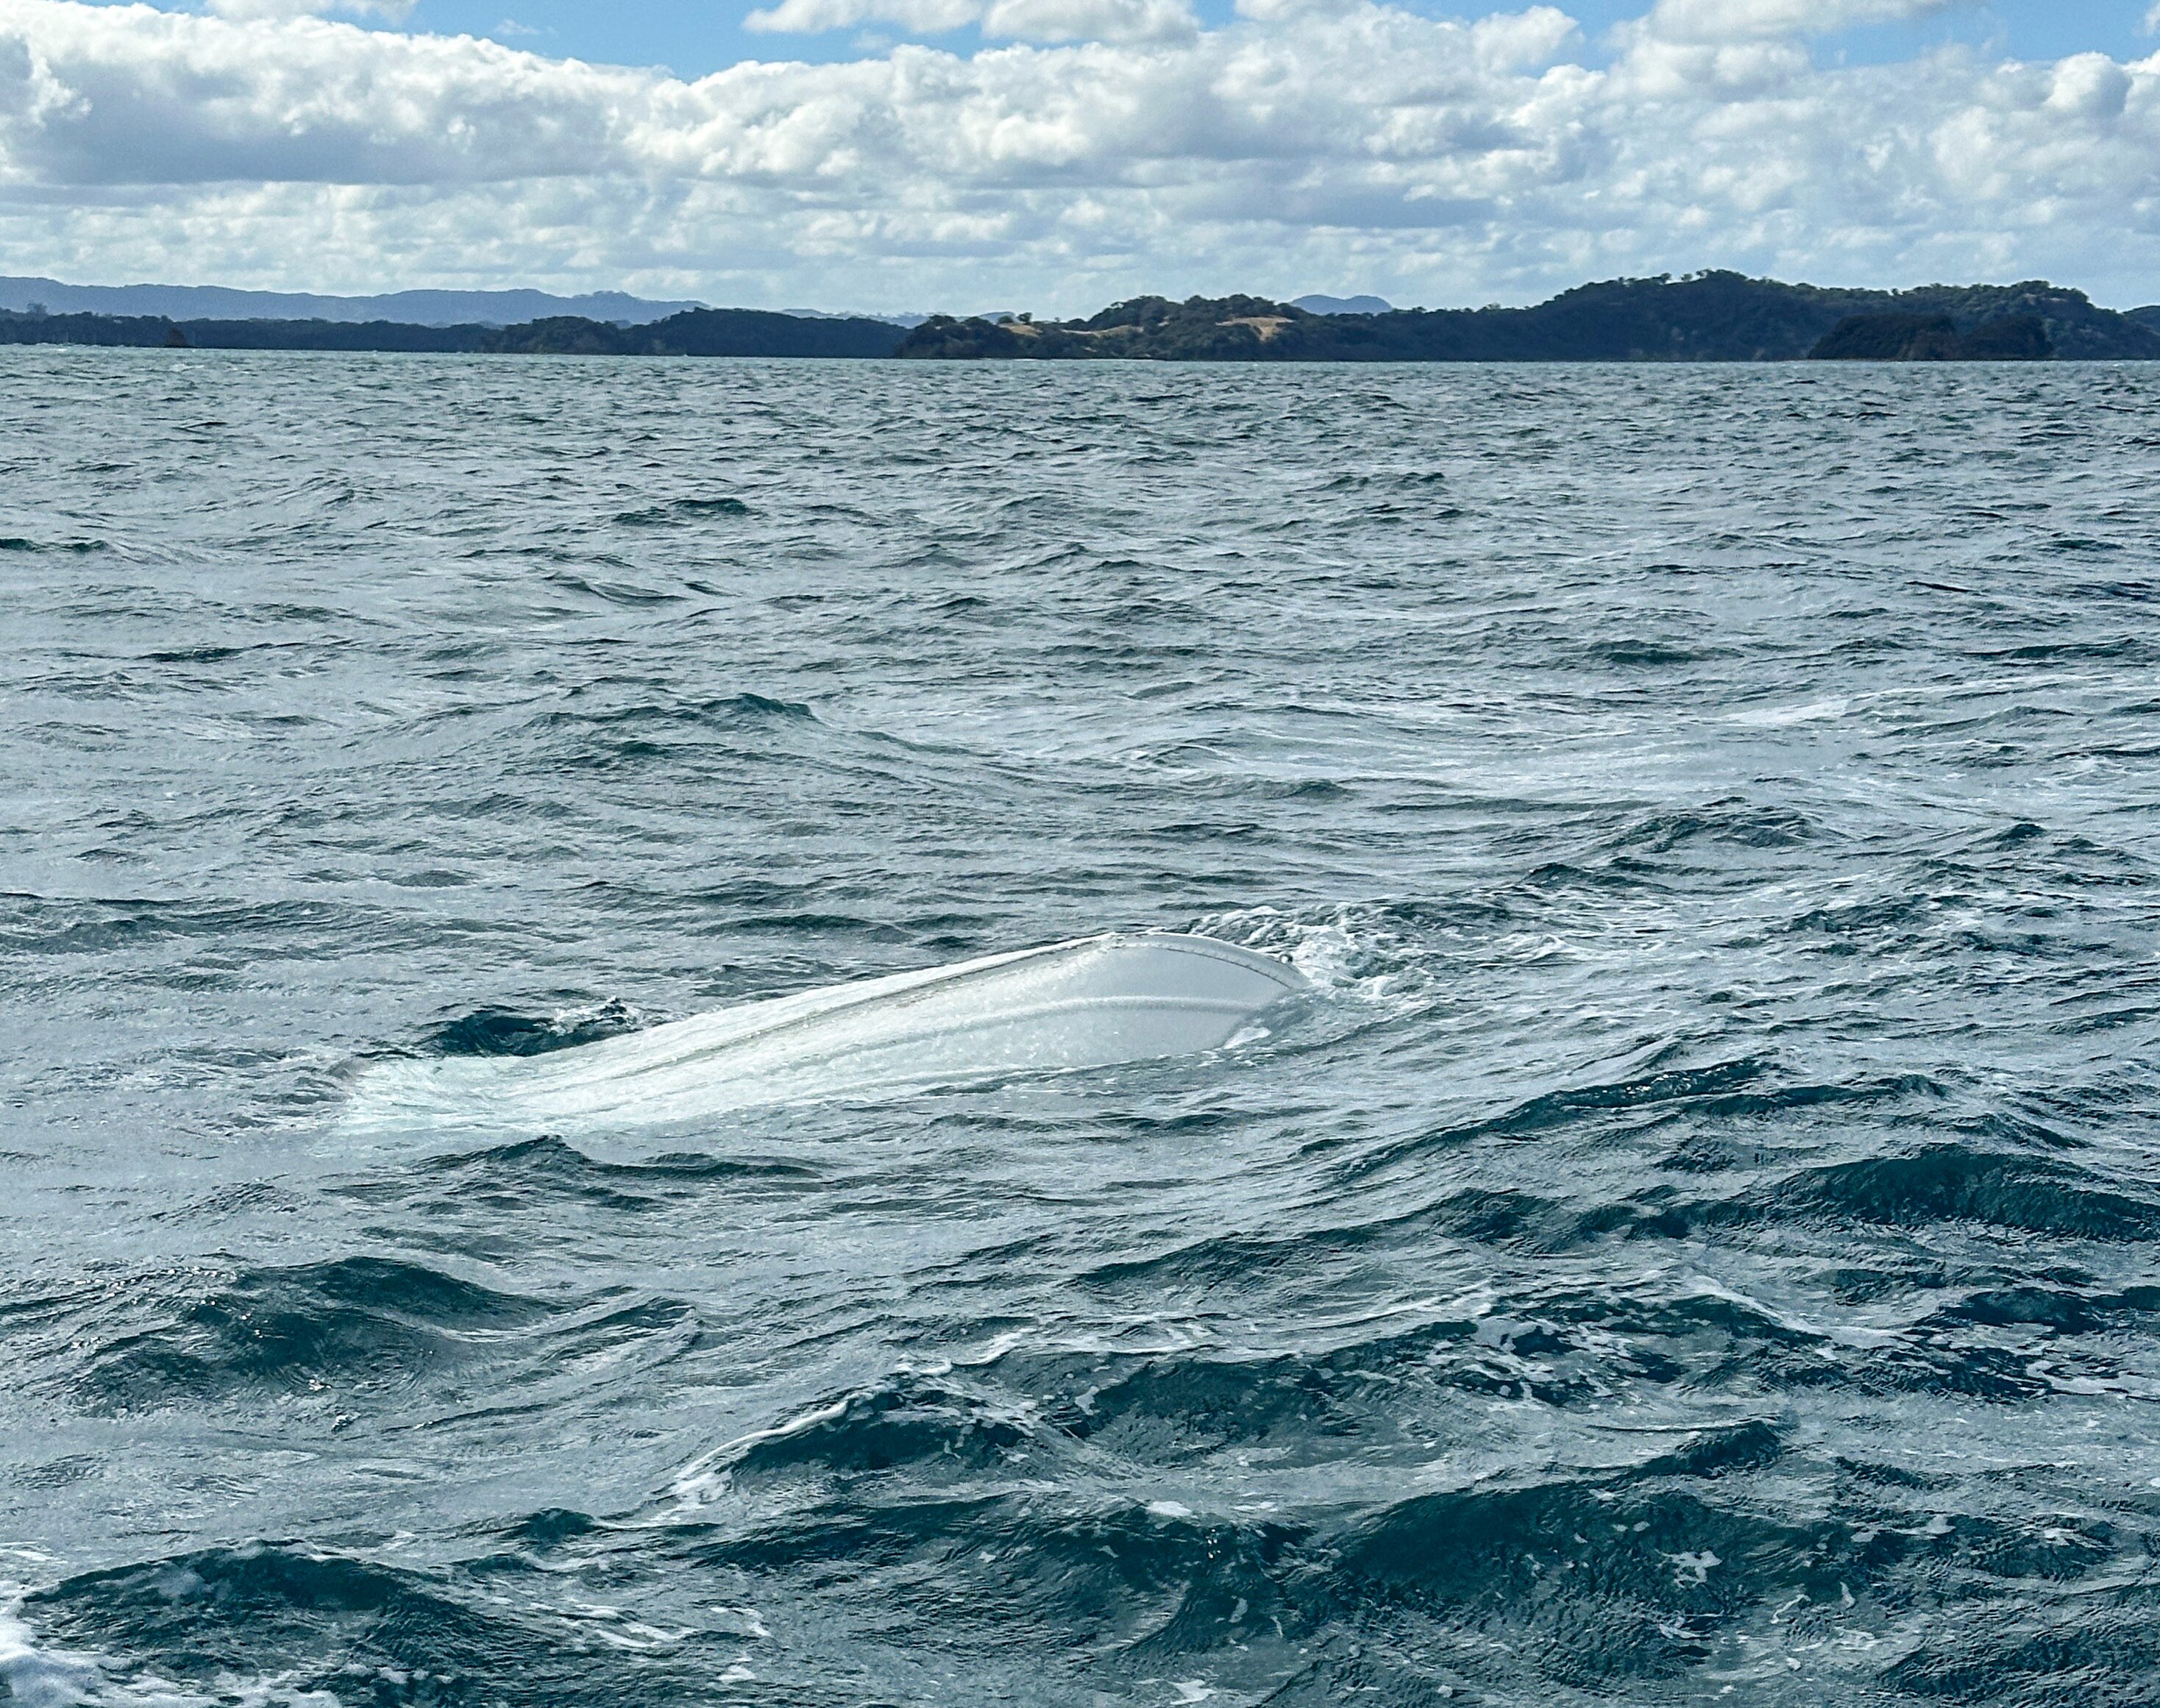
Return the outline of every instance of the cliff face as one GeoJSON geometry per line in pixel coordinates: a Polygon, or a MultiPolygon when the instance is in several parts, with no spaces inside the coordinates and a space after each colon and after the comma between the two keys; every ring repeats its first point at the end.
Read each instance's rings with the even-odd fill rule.
{"type": "Polygon", "coordinates": [[[1134,299],[1083,320],[1026,324],[933,318],[901,341],[899,356],[951,359],[1094,359],[1452,361],[1757,361],[1804,358],[1848,318],[1889,315],[1945,324],[1960,360],[2035,355],[2029,333],[1992,333],[1978,345],[1968,342],[1988,325],[2038,325],[2039,353],[2074,359],[2160,359],[2160,327],[2094,306],[2081,293],[2038,281],[2008,286],[1929,286],[1901,293],[1835,290],[1714,272],[1684,279],[1619,280],[1586,285],[1529,308],[1319,315],[1259,298],[1134,299]]]}

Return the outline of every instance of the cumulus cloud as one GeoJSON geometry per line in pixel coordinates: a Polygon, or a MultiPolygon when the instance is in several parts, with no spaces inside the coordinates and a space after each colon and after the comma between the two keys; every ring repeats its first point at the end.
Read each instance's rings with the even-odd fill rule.
{"type": "MultiPolygon", "coordinates": [[[[1768,24],[1706,39],[1654,12],[1608,65],[1576,63],[1573,21],[1550,6],[1464,22],[1374,0],[1250,0],[1228,26],[1114,29],[1102,8],[1150,0],[964,0],[985,32],[1015,39],[963,55],[911,44],[839,64],[744,63],[699,80],[545,57],[484,41],[364,29],[315,17],[236,19],[56,0],[0,0],[0,249],[16,271],[358,289],[418,283],[613,285],[747,302],[1088,308],[1135,290],[1374,288],[1402,300],[1522,299],[1588,277],[1720,265],[1851,283],[2045,273],[2142,301],[2160,222],[2160,59],[2121,65],[2098,54],[2028,65],[1946,51],[1907,64],[1825,69],[1768,24]]],[[[942,1],[781,0],[792,28],[830,27],[942,1]]],[[[1756,21],[1800,15],[1779,0],[1735,0],[1756,21]]]]}
{"type": "Polygon", "coordinates": [[[936,34],[962,28],[978,20],[984,8],[979,0],[786,0],[778,7],[749,13],[744,25],[754,32],[815,33],[856,26],[875,19],[894,23],[916,34],[936,34]]]}
{"type": "Polygon", "coordinates": [[[875,23],[895,24],[913,34],[934,35],[974,24],[989,38],[1051,42],[1086,39],[1119,42],[1158,42],[1188,38],[1197,31],[1197,20],[1185,0],[784,0],[778,7],[751,12],[745,20],[746,29],[769,33],[817,33],[875,23]]]}
{"type": "Polygon", "coordinates": [[[1945,10],[1950,0],[1659,0],[1644,21],[1648,32],[1669,41],[1733,42],[1832,33],[1859,26],[1913,20],[1945,10]]]}
{"type": "Polygon", "coordinates": [[[409,15],[415,0],[208,0],[208,9],[217,17],[236,20],[278,19],[340,13],[355,16],[376,16],[396,22],[409,15]]]}

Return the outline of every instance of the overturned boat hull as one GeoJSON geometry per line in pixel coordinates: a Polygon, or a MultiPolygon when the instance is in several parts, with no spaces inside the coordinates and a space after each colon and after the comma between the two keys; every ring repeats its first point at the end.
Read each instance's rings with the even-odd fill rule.
{"type": "Polygon", "coordinates": [[[669,1121],[763,1103],[851,1096],[1003,1073],[1098,1067],[1218,1049],[1244,1031],[1260,1011],[1305,988],[1298,972],[1275,958],[1212,940],[1166,932],[1101,936],[756,1002],[539,1056],[383,1063],[362,1077],[350,1113],[356,1119],[553,1124],[669,1121]]]}

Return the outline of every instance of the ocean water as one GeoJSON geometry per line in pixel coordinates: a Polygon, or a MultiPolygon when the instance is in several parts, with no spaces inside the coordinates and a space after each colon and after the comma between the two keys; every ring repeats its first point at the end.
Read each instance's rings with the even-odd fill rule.
{"type": "Polygon", "coordinates": [[[1222,369],[415,358],[25,349],[0,353],[0,1696],[48,1705],[1778,1704],[2160,1701],[2160,373],[2134,366],[1222,369]],[[1292,961],[1315,989],[1266,1033],[1210,1056],[758,1108],[641,1131],[384,1132],[346,1118],[355,1079],[384,1059],[543,1051],[725,1005],[1099,931],[1192,930],[1292,961]]]}

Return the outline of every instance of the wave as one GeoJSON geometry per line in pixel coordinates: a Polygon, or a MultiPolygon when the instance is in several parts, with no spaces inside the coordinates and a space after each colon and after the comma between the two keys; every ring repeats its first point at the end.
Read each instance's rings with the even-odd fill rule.
{"type": "Polygon", "coordinates": [[[2063,1161],[1975,1150],[1964,1144],[1930,1145],[1908,1155],[1867,1158],[1799,1171],[1729,1212],[1741,1218],[1841,1217],[1895,1226],[1917,1226],[1966,1221],[2009,1229],[2106,1241],[2146,1242],[2160,1235],[2160,1198],[2134,1195],[2105,1185],[2085,1169],[2063,1161]]]}
{"type": "Polygon", "coordinates": [[[431,1052],[444,1056],[527,1056],[587,1044],[639,1029],[640,1016],[620,999],[609,1002],[538,1015],[495,1006],[478,1009],[445,1023],[427,1036],[423,1046],[431,1052]]]}
{"type": "MultiPolygon", "coordinates": [[[[527,1697],[534,1678],[552,1673],[563,1687],[551,1700],[582,1705],[621,1700],[620,1669],[589,1664],[594,1623],[517,1611],[451,1581],[449,1574],[385,1566],[335,1550],[278,1540],[193,1551],[73,1577],[25,1597],[20,1610],[50,1634],[32,1644],[8,1676],[30,1708],[340,1708],[358,1700],[415,1705],[527,1697]],[[45,1697],[21,1691],[23,1679],[52,1688],[45,1697]],[[124,1656],[158,1655],[154,1669],[124,1656]]],[[[8,1661],[7,1628],[0,1625],[0,1666],[8,1661]]]]}
{"type": "Polygon", "coordinates": [[[418,1262],[357,1256],[313,1264],[243,1269],[213,1285],[135,1300],[132,1313],[147,1320],[122,1333],[103,1324],[67,1384],[75,1404],[108,1417],[169,1411],[282,1411],[290,1420],[328,1414],[359,1399],[392,1415],[409,1405],[433,1416],[464,1409],[476,1384],[527,1402],[583,1389],[589,1370],[621,1381],[670,1360],[697,1343],[697,1316],[687,1303],[664,1295],[605,1287],[569,1297],[543,1297],[484,1285],[418,1262]]]}
{"type": "Polygon", "coordinates": [[[617,514],[614,519],[618,525],[641,527],[661,527],[745,517],[751,514],[751,507],[743,500],[730,496],[705,498],[687,497],[617,514]]]}
{"type": "MultiPolygon", "coordinates": [[[[1726,1679],[1752,1653],[1767,1680],[1841,1653],[1851,1688],[1893,1690],[1955,1671],[1956,1636],[1985,1600],[2105,1581],[2139,1558],[2139,1534],[2085,1515],[1973,1508],[1940,1477],[1826,1451],[1810,1430],[1774,1415],[1669,1419],[1586,1391],[1545,1401],[1576,1409],[1584,1427],[1559,1436],[1503,1384],[1480,1389],[1488,1423],[1545,1444],[1535,1461],[1461,1439],[1456,1459],[1401,1456],[1446,1414],[1421,1409],[1404,1383],[1450,1356],[1551,1362],[1577,1329],[1602,1326],[1607,1350],[1651,1331],[1689,1335],[1723,1321],[1804,1354],[1817,1333],[1716,1291],[1643,1300],[1633,1320],[1587,1288],[1545,1321],[1465,1316],[1260,1360],[1187,1351],[1136,1357],[1015,1347],[962,1370],[902,1369],[836,1393],[691,1461],[640,1508],[607,1516],[549,1506],[501,1518],[455,1557],[423,1565],[284,1541],[199,1550],[64,1580],[25,1604],[72,1685],[113,1671],[65,1643],[285,1671],[293,1688],[375,1689],[373,1667],[431,1672],[481,1694],[548,1685],[548,1700],[581,1705],[626,1691],[692,1700],[720,1659],[747,1678],[788,1679],[841,1659],[862,1691],[885,1700],[937,1700],[915,1673],[922,1631],[974,1679],[1065,1657],[1024,1699],[1060,1704],[1159,1691],[1163,1674],[1232,1697],[1285,1685],[1410,1704],[1443,1686],[1501,1700],[1600,1700],[1726,1679]]],[[[2074,1641],[2051,1652],[2027,1646],[2020,1677],[2123,1681],[2136,1675],[2131,1651],[2074,1641]]],[[[2072,1629],[2063,1602],[2030,1618],[2072,1629]]],[[[2017,1649],[2015,1623],[1982,1652],[2017,1649]]]]}
{"type": "Polygon", "coordinates": [[[244,1269],[221,1285],[164,1302],[158,1322],[111,1339],[89,1352],[74,1384],[79,1399],[98,1410],[118,1412],[247,1396],[316,1395],[380,1384],[400,1387],[425,1381],[450,1368],[499,1358],[501,1335],[547,1321],[558,1308],[537,1299],[491,1289],[420,1264],[358,1256],[300,1266],[244,1269]]]}

